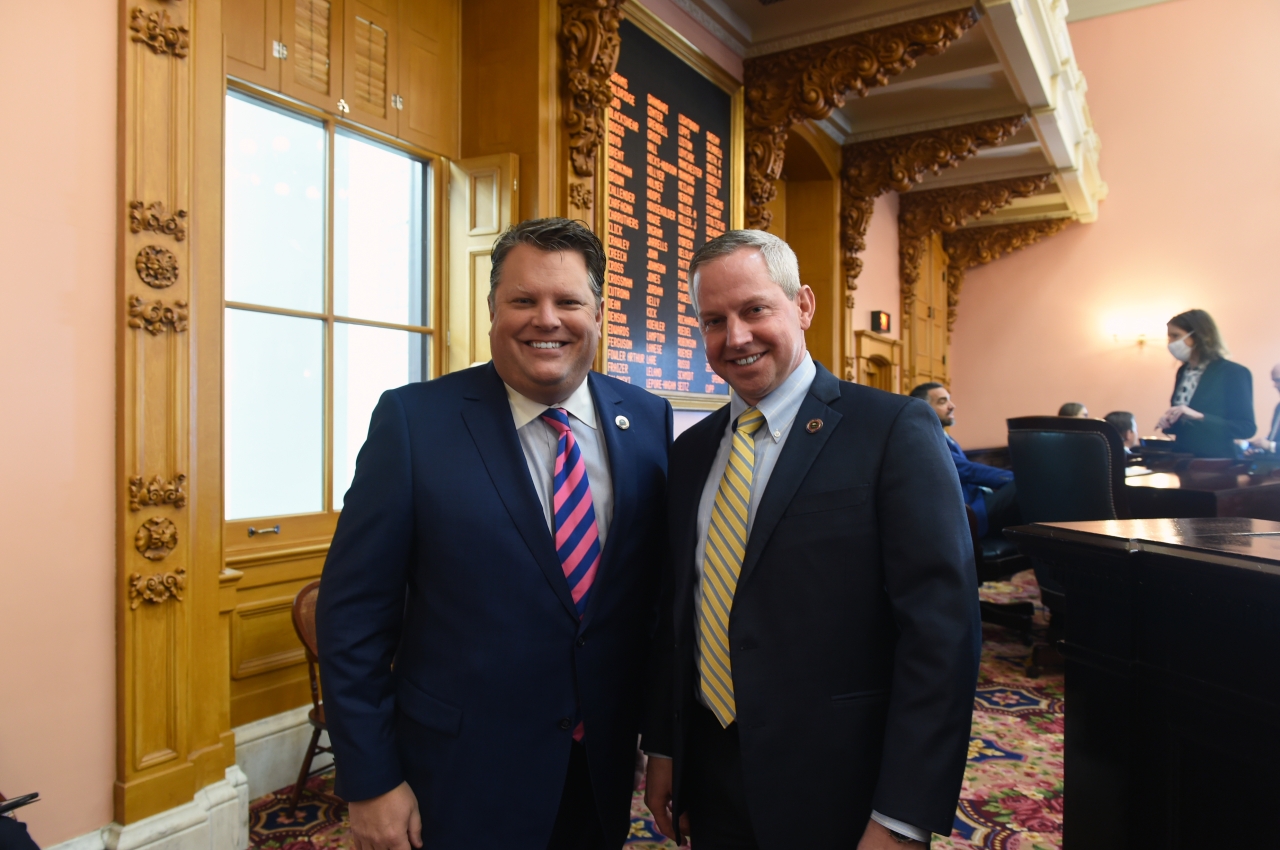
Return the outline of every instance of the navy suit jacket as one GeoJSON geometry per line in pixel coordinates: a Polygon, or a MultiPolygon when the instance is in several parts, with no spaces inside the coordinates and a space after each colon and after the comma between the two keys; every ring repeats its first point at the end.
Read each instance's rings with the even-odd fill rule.
{"type": "MultiPolygon", "coordinates": [[[[966,760],[981,637],[973,548],[956,473],[936,414],[922,401],[838,380],[820,365],[757,508],[730,613],[729,641],[745,788],[752,827],[763,850],[850,848],[874,809],[885,815],[942,834],[950,834],[966,760]]],[[[668,494],[668,528],[672,558],[666,573],[653,657],[654,673],[644,744],[647,751],[674,755],[677,811],[685,809],[684,779],[687,726],[698,688],[694,601],[698,503],[729,420],[727,405],[683,433],[672,449],[668,494]]]]}
{"type": "Polygon", "coordinates": [[[588,378],[608,453],[614,496],[613,515],[588,609],[580,623],[517,435],[504,385],[491,363],[385,393],[376,407],[326,562],[317,607],[319,653],[327,723],[336,758],[336,792],[347,800],[371,799],[407,780],[418,798],[426,848],[545,848],[556,816],[569,759],[573,721],[583,719],[588,763],[605,834],[616,847],[628,829],[636,743],[642,714],[644,664],[653,627],[664,531],[664,488],[673,417],[667,401],[595,372],[588,378]]]}
{"type": "MultiPolygon", "coordinates": [[[[1188,406],[1205,416],[1197,421],[1184,416],[1164,431],[1176,437],[1176,450],[1190,452],[1198,457],[1231,458],[1236,456],[1236,448],[1232,440],[1252,438],[1257,429],[1254,415],[1251,374],[1246,366],[1224,359],[1217,359],[1207,364],[1188,406]]],[[[1171,403],[1187,367],[1184,363],[1177,372],[1171,403]]]]}
{"type": "Polygon", "coordinates": [[[982,495],[982,486],[995,490],[1013,482],[1014,478],[1012,471],[999,468],[969,460],[957,442],[949,435],[945,435],[947,444],[957,472],[961,486],[965,504],[973,508],[978,521],[979,535],[985,536],[988,529],[988,520],[985,500],[982,495]]]}

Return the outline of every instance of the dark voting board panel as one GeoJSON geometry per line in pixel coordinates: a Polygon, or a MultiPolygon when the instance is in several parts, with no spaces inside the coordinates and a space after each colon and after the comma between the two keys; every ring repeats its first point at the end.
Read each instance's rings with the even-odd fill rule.
{"type": "Polygon", "coordinates": [[[609,375],[673,398],[697,396],[712,400],[728,396],[728,386],[710,369],[688,294],[688,264],[696,249],[728,228],[730,190],[727,159],[732,133],[732,97],[637,27],[625,20],[621,26],[621,51],[612,81],[614,97],[609,110],[606,165],[608,248],[608,284],[606,330],[606,368],[609,375]]]}

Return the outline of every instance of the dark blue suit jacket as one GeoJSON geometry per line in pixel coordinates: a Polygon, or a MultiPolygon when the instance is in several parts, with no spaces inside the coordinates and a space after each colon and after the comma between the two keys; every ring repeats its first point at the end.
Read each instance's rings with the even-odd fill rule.
{"type": "Polygon", "coordinates": [[[337,766],[337,793],[350,801],[372,798],[407,780],[418,797],[426,848],[545,848],[554,824],[570,754],[572,719],[583,718],[588,762],[605,833],[615,846],[626,836],[643,692],[644,657],[652,631],[664,533],[664,489],[673,415],[667,401],[599,373],[588,376],[613,476],[614,510],[589,606],[580,623],[521,448],[503,383],[491,363],[385,393],[376,408],[322,575],[317,620],[324,703],[337,766]],[[630,421],[625,431],[615,423],[620,414],[630,421]]]}
{"type": "MultiPolygon", "coordinates": [[[[973,547],[957,479],[936,414],[922,401],[837,380],[820,364],[758,506],[730,612],[729,640],[745,788],[752,827],[763,850],[851,848],[873,810],[922,828],[949,835],[966,762],[981,636],[973,547]]],[[[688,790],[684,780],[687,728],[697,691],[694,593],[698,503],[729,420],[727,405],[683,433],[671,451],[668,521],[672,559],[664,584],[644,749],[674,755],[677,806],[683,809],[688,790]]]]}
{"type": "Polygon", "coordinates": [[[996,490],[1012,482],[1014,478],[1012,471],[1006,470],[969,460],[962,450],[957,441],[944,433],[949,450],[956,467],[965,503],[973,508],[978,521],[979,536],[985,536],[988,529],[988,520],[985,501],[982,495],[981,487],[986,487],[996,490]]]}

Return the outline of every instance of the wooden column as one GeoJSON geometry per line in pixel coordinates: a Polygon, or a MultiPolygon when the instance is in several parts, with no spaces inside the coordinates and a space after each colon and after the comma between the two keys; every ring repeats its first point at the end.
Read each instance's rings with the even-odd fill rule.
{"type": "Polygon", "coordinates": [[[115,821],[126,824],[191,801],[197,790],[222,778],[235,756],[229,723],[225,625],[219,619],[221,556],[221,261],[222,61],[219,0],[122,0],[120,30],[119,163],[117,513],[117,776],[114,795],[115,821]]]}

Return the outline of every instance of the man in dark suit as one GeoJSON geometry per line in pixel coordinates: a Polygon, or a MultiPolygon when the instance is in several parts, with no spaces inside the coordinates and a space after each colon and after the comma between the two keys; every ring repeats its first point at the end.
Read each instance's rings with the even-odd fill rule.
{"type": "Polygon", "coordinates": [[[671,559],[664,581],[644,742],[648,763],[646,799],[663,833],[692,833],[698,850],[817,850],[853,847],[870,850],[928,840],[929,833],[950,833],[964,769],[980,648],[980,626],[972,545],[957,478],[936,416],[920,401],[840,381],[810,358],[803,337],[814,315],[815,295],[800,283],[794,252],[775,236],[757,231],[731,231],[702,247],[691,261],[692,292],[710,364],[735,390],[730,403],[683,433],[672,450],[667,501],[671,559]]]}
{"type": "MultiPolygon", "coordinates": [[[[1249,440],[1249,447],[1246,453],[1250,455],[1267,454],[1277,455],[1277,442],[1280,438],[1280,403],[1274,410],[1269,432],[1265,435],[1259,434],[1249,440]]],[[[1280,392],[1280,363],[1276,363],[1271,371],[1271,378],[1277,391],[1280,392]]]]}
{"type": "Polygon", "coordinates": [[[619,847],[627,834],[647,651],[654,622],[664,523],[664,486],[673,415],[667,401],[589,370],[599,346],[604,253],[596,237],[579,222],[547,218],[520,224],[499,238],[492,253],[490,305],[492,363],[384,393],[374,413],[324,570],[316,615],[327,723],[337,759],[336,792],[350,802],[350,821],[358,850],[405,850],[409,847],[595,850],[619,847]]]}
{"type": "MultiPolygon", "coordinates": [[[[944,431],[944,437],[957,472],[966,504],[972,507],[977,518],[979,535],[997,534],[1009,525],[1018,524],[1016,488],[1012,471],[969,460],[956,440],[944,431]]],[[[928,403],[944,428],[954,426],[956,406],[946,387],[938,382],[926,382],[913,388],[909,394],[928,403]]]]}

